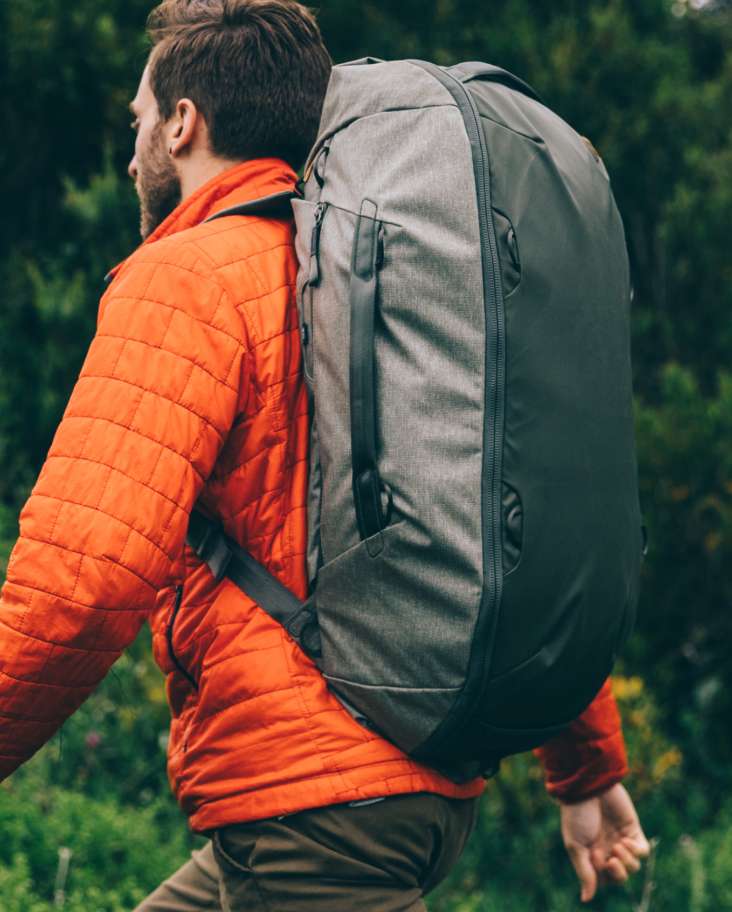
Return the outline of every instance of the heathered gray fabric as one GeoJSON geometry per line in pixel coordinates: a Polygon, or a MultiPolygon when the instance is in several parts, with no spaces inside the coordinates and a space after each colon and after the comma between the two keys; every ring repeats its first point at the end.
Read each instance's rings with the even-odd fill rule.
{"type": "MultiPolygon", "coordinates": [[[[352,123],[382,113],[404,109],[427,108],[433,105],[453,104],[449,94],[425,72],[405,60],[375,65],[343,66],[334,69],[324,106],[316,149],[328,137],[338,131],[343,130],[352,123]]],[[[394,152],[394,148],[390,146],[381,151],[390,154],[394,152]]]]}
{"type": "MultiPolygon", "coordinates": [[[[321,126],[321,138],[331,137],[324,188],[312,178],[306,189],[306,202],[296,204],[299,230],[306,230],[316,202],[328,203],[320,243],[320,285],[304,293],[312,296],[311,352],[322,486],[321,534],[324,560],[315,594],[323,645],[322,670],[339,678],[338,689],[378,725],[399,718],[400,736],[416,747],[438,725],[463,680],[482,589],[481,497],[485,340],[482,266],[473,165],[464,123],[448,92],[411,63],[335,68],[321,126]],[[376,346],[376,375],[380,474],[394,495],[394,524],[385,531],[383,552],[373,559],[358,535],[352,488],[349,385],[350,317],[348,295],[355,224],[365,198],[374,202],[384,229],[384,264],[379,276],[376,346]],[[383,702],[376,688],[395,688],[383,702]]],[[[299,242],[302,282],[310,271],[310,233],[299,242]]]]}

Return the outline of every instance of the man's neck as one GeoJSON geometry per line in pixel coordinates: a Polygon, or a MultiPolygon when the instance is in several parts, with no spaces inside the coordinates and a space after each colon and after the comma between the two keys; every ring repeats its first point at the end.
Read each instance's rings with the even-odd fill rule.
{"type": "Polygon", "coordinates": [[[181,179],[181,199],[185,200],[203,186],[218,175],[240,163],[239,161],[213,157],[208,157],[194,161],[189,161],[179,167],[179,171],[181,179]]]}

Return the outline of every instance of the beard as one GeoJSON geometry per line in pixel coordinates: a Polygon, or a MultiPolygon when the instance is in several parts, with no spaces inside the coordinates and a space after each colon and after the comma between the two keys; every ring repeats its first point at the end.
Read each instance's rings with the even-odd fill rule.
{"type": "Polygon", "coordinates": [[[136,188],[140,202],[140,229],[143,240],[147,239],[155,230],[174,210],[181,203],[182,191],[180,178],[170,157],[165,152],[162,128],[159,124],[154,129],[149,147],[138,156],[138,171],[136,188]]]}

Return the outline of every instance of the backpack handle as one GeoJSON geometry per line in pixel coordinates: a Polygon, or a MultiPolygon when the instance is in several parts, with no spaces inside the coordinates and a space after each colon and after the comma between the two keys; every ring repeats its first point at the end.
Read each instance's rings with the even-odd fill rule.
{"type": "Polygon", "coordinates": [[[496,66],[479,62],[466,62],[450,68],[449,72],[463,83],[476,79],[480,79],[501,84],[509,88],[516,90],[538,102],[544,103],[538,93],[528,84],[508,71],[496,66]]]}
{"type": "Polygon", "coordinates": [[[361,58],[339,64],[338,66],[343,67],[378,64],[386,62],[385,60],[371,56],[367,56],[362,58],[361,58]]]}

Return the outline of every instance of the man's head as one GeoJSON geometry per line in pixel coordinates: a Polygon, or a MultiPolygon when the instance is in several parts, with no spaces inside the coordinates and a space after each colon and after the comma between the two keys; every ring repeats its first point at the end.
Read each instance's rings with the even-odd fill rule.
{"type": "Polygon", "coordinates": [[[146,238],[186,196],[207,180],[237,162],[263,157],[281,158],[298,169],[315,140],[331,63],[312,13],[294,0],[165,0],[150,13],[148,28],[153,47],[132,107],[137,137],[129,172],[135,180],[141,204],[141,232],[146,238]]]}

